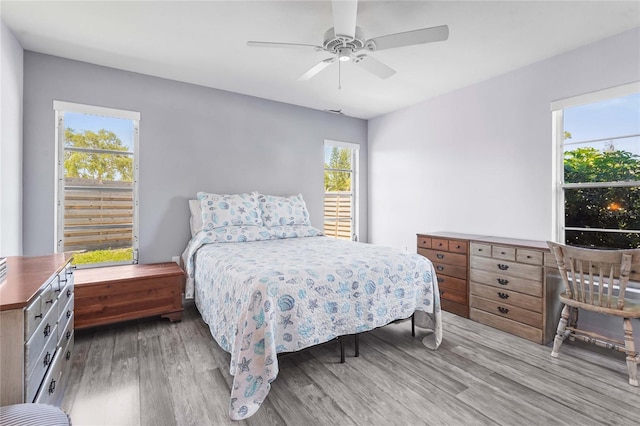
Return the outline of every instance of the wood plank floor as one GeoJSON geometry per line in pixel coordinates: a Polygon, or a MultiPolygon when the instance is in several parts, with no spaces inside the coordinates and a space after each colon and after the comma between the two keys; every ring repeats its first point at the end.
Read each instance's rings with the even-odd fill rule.
{"type": "Polygon", "coordinates": [[[409,322],[395,324],[361,335],[360,344],[361,356],[354,359],[352,338],[346,344],[347,362],[340,365],[338,344],[330,344],[285,357],[280,362],[280,372],[265,403],[254,416],[244,422],[232,422],[227,415],[232,378],[228,371],[230,357],[215,343],[193,304],[187,304],[183,322],[175,323],[153,319],[76,332],[74,366],[63,404],[75,425],[221,425],[234,423],[253,425],[401,425],[563,425],[638,425],[640,420],[640,388],[629,387],[625,360],[612,351],[604,355],[594,347],[569,342],[564,344],[559,359],[550,358],[550,349],[445,312],[443,342],[437,351],[428,350],[420,343],[424,332],[418,328],[416,338],[411,338],[409,322]]]}

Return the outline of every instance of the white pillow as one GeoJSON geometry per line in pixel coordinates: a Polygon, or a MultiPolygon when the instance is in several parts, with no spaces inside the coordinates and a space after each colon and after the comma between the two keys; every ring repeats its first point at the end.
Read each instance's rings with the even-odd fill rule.
{"type": "Polygon", "coordinates": [[[265,226],[271,227],[274,226],[297,225],[310,225],[309,214],[305,203],[301,194],[290,196],[277,196],[261,194],[258,198],[262,212],[262,220],[265,226]]]}
{"type": "Polygon", "coordinates": [[[191,214],[190,219],[190,223],[191,233],[192,237],[202,230],[203,226],[201,209],[199,200],[195,199],[196,200],[189,200],[189,207],[191,214]]]}
{"type": "Polygon", "coordinates": [[[216,228],[230,226],[262,226],[263,224],[261,217],[260,207],[257,198],[258,192],[235,194],[227,195],[198,192],[197,198],[200,202],[202,213],[203,230],[207,231],[216,228]]]}

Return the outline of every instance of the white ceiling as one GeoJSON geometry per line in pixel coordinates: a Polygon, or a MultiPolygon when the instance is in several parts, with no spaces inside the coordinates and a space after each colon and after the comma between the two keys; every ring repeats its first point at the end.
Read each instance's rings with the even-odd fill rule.
{"type": "Polygon", "coordinates": [[[346,115],[367,119],[399,109],[627,30],[640,26],[640,1],[359,1],[357,23],[368,38],[415,29],[448,24],[451,33],[447,41],[374,52],[370,54],[398,72],[384,81],[349,62],[342,66],[342,89],[338,90],[338,66],[334,64],[309,81],[296,81],[298,77],[329,54],[311,50],[252,48],[245,46],[248,40],[322,44],[324,32],[332,26],[331,2],[327,0],[305,1],[16,1],[1,0],[0,16],[24,48],[28,50],[318,109],[341,109],[346,115]]]}

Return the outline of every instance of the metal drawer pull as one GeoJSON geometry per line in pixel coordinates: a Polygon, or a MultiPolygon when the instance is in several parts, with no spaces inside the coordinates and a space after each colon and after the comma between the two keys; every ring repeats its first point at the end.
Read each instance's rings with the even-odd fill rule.
{"type": "Polygon", "coordinates": [[[44,360],[43,362],[45,367],[49,365],[51,361],[51,354],[48,352],[47,352],[44,358],[44,360]]]}
{"type": "Polygon", "coordinates": [[[66,339],[69,340],[71,336],[71,332],[70,330],[68,331],[67,332],[65,336],[66,339]]]}
{"type": "Polygon", "coordinates": [[[71,352],[72,351],[68,350],[65,355],[65,359],[68,360],[71,358],[71,352]]]}
{"type": "Polygon", "coordinates": [[[508,265],[504,264],[497,264],[498,268],[501,270],[506,270],[510,267],[508,265]]]}
{"type": "Polygon", "coordinates": [[[435,267],[437,268],[436,269],[439,271],[443,271],[444,269],[444,267],[439,265],[435,267]]]}
{"type": "Polygon", "coordinates": [[[37,315],[36,316],[35,314],[34,319],[38,319],[38,318],[42,319],[43,318],[43,314],[42,313],[37,315]]]}
{"type": "Polygon", "coordinates": [[[445,256],[442,254],[438,253],[437,255],[436,253],[436,257],[439,259],[444,259],[445,256]]]}
{"type": "Polygon", "coordinates": [[[70,289],[68,289],[66,293],[66,296],[69,298],[70,297],[72,293],[70,289]]]}
{"type": "Polygon", "coordinates": [[[500,285],[506,285],[510,282],[508,280],[500,278],[498,278],[497,281],[500,285]]]}
{"type": "Polygon", "coordinates": [[[56,293],[62,292],[61,291],[61,290],[60,286],[55,290],[53,291],[56,293]]]}
{"type": "Polygon", "coordinates": [[[69,309],[66,314],[66,317],[67,319],[70,318],[71,314],[71,312],[69,309]]]}
{"type": "Polygon", "coordinates": [[[498,307],[498,309],[501,313],[506,314],[508,314],[509,310],[508,308],[500,307],[498,307]]]}
{"type": "Polygon", "coordinates": [[[50,395],[51,394],[55,392],[56,385],[56,381],[52,379],[51,383],[50,383],[48,391],[50,395]]]}
{"type": "Polygon", "coordinates": [[[504,255],[507,253],[503,251],[502,250],[501,254],[504,255]]]}
{"type": "Polygon", "coordinates": [[[455,247],[456,249],[460,249],[462,247],[460,245],[456,245],[455,247]]]}
{"type": "Polygon", "coordinates": [[[484,250],[481,248],[476,249],[480,252],[481,252],[484,250]]]}
{"type": "Polygon", "coordinates": [[[445,281],[444,278],[442,278],[438,277],[437,280],[438,283],[443,283],[445,281]]]}
{"type": "Polygon", "coordinates": [[[44,337],[48,337],[51,333],[51,329],[50,324],[47,323],[47,324],[44,329],[44,337]]]}
{"type": "Polygon", "coordinates": [[[439,243],[438,245],[439,247],[443,246],[443,243],[439,243]]]}
{"type": "Polygon", "coordinates": [[[47,304],[51,303],[52,304],[53,303],[53,299],[50,299],[46,301],[45,304],[47,304]]]}
{"type": "Polygon", "coordinates": [[[502,299],[508,299],[509,297],[509,295],[505,293],[499,292],[498,291],[498,296],[502,299]]]}

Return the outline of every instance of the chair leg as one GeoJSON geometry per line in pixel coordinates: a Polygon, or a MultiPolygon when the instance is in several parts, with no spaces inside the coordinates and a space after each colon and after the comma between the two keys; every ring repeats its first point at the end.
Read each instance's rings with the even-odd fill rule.
{"type": "MultiPolygon", "coordinates": [[[[577,325],[579,317],[579,312],[578,308],[574,307],[570,308],[570,318],[568,323],[570,327],[577,328],[577,325]]],[[[575,338],[573,334],[569,334],[569,340],[573,342],[574,340],[575,342],[575,338]]]]}
{"type": "Polygon", "coordinates": [[[340,361],[341,363],[345,363],[345,358],[344,345],[344,341],[343,336],[340,336],[339,338],[340,350],[340,354],[341,358],[340,361]]]}
{"type": "Polygon", "coordinates": [[[359,334],[356,334],[354,335],[355,339],[355,357],[359,357],[359,334]]]}
{"type": "Polygon", "coordinates": [[[570,314],[570,308],[568,305],[564,305],[561,315],[561,318],[558,324],[557,330],[551,355],[553,357],[558,357],[558,353],[561,346],[565,338],[565,333],[570,314]]]}
{"type": "Polygon", "coordinates": [[[633,386],[638,386],[637,367],[638,366],[637,361],[633,335],[632,323],[630,318],[624,318],[623,327],[624,327],[625,343],[626,360],[629,373],[629,384],[633,386]]]}

